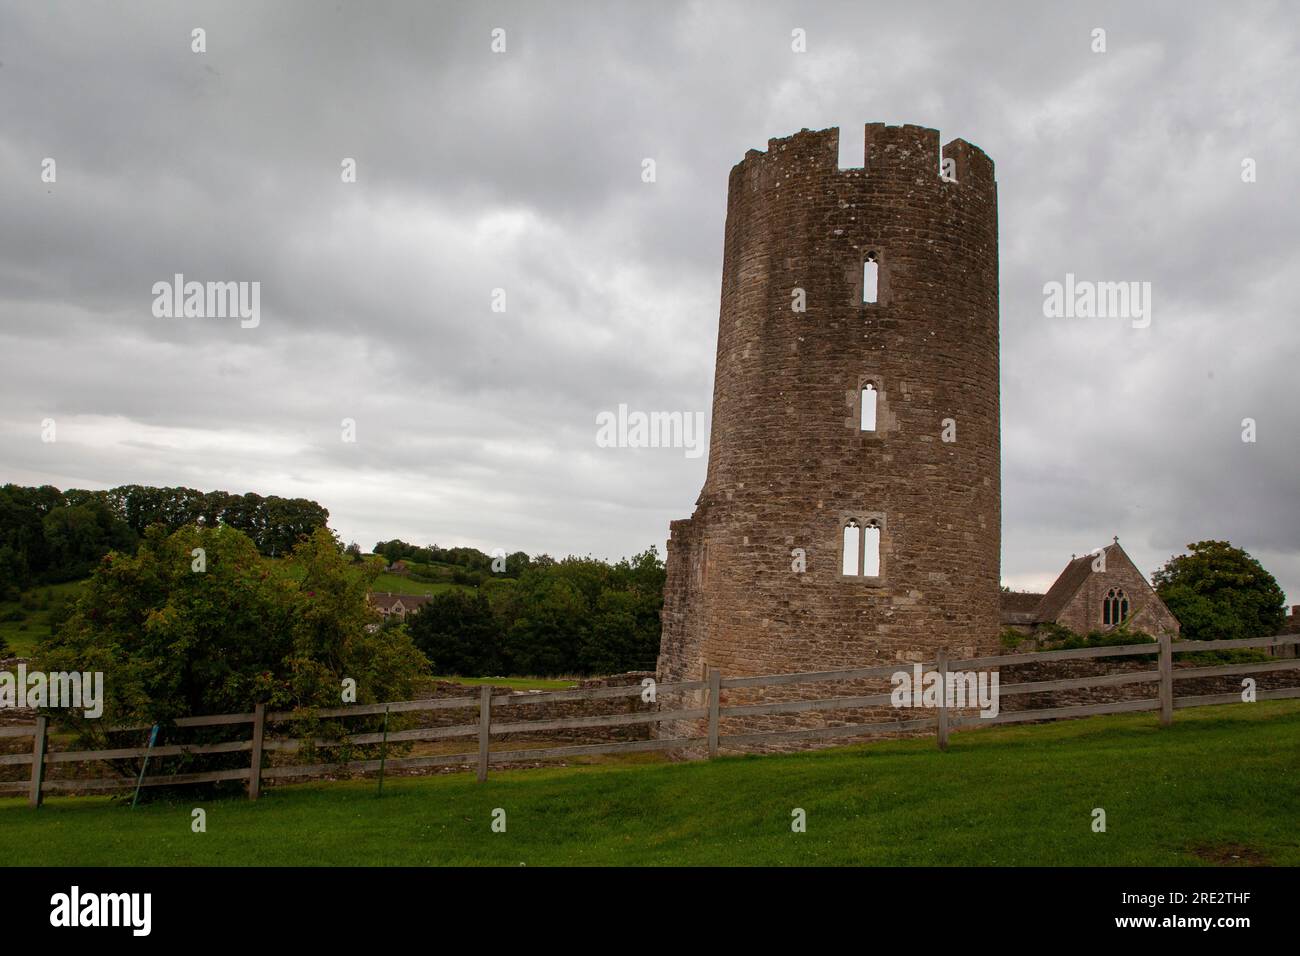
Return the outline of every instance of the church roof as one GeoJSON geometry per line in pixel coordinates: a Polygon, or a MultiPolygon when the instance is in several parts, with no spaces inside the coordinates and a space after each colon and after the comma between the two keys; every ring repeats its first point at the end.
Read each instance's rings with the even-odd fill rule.
{"type": "Polygon", "coordinates": [[[1031,625],[1036,623],[1036,611],[1044,596],[1042,593],[1004,591],[999,594],[999,604],[1000,620],[1003,625],[1031,625]]]}
{"type": "Polygon", "coordinates": [[[1054,622],[1091,574],[1091,566],[1097,555],[1090,553],[1075,558],[1069,562],[1038,605],[1035,615],[1035,622],[1054,622]]]}

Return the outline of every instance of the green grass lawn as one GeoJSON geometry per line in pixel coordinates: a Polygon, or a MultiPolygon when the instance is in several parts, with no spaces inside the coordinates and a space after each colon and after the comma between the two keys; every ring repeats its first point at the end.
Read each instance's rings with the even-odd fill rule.
{"type": "MultiPolygon", "coordinates": [[[[22,620],[10,621],[0,621],[0,637],[4,637],[12,655],[29,658],[38,640],[50,634],[50,606],[25,609],[20,601],[0,602],[0,617],[5,617],[15,610],[22,615],[22,620]]],[[[24,597],[30,600],[35,599],[43,604],[77,600],[89,579],[39,586],[25,592],[24,597]]]]}
{"type": "Polygon", "coordinates": [[[1170,865],[1235,862],[1300,865],[1300,702],[1286,701],[1178,711],[1174,726],[1161,730],[1152,714],[1110,716],[1035,726],[993,728],[954,734],[949,752],[939,753],[931,740],[889,742],[795,755],[724,758],[710,762],[604,765],[495,773],[482,785],[471,774],[387,780],[380,799],[373,780],[273,788],[256,804],[240,799],[144,804],[135,811],[105,798],[56,798],[35,812],[16,799],[0,800],[0,832],[17,852],[4,854],[5,863],[100,865],[135,864],[287,865],[824,864],[871,865],[1170,865]],[[207,811],[207,833],[190,832],[191,808],[202,805],[207,811]],[[506,810],[507,832],[494,834],[489,827],[494,807],[506,810]],[[790,832],[794,807],[807,811],[807,832],[790,832]],[[1106,810],[1107,833],[1092,832],[1093,808],[1106,810]]]}
{"type": "Polygon", "coordinates": [[[375,592],[386,592],[402,594],[433,595],[455,590],[473,591],[472,587],[450,583],[430,583],[419,581],[400,575],[383,572],[376,577],[370,589],[375,592]]]}

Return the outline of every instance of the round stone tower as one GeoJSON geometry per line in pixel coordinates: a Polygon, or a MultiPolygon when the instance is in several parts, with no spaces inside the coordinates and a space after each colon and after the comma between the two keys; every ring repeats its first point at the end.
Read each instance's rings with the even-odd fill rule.
{"type": "Polygon", "coordinates": [[[995,649],[999,625],[1000,527],[999,334],[997,207],[993,163],[977,147],[958,139],[941,148],[935,129],[868,124],[862,168],[838,168],[838,130],[804,131],[748,153],[730,174],[708,476],[692,518],[671,523],[659,679],[694,681],[714,666],[733,676],[824,670],[932,658],[940,646],[958,656],[995,649]]]}

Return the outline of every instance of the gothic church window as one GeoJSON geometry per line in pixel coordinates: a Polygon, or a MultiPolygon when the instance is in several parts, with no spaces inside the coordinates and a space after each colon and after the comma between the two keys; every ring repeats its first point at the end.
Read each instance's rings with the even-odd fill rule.
{"type": "Polygon", "coordinates": [[[1128,617],[1129,607],[1129,601],[1123,590],[1119,588],[1111,588],[1104,599],[1103,606],[1103,623],[1106,627],[1120,624],[1128,617]]]}

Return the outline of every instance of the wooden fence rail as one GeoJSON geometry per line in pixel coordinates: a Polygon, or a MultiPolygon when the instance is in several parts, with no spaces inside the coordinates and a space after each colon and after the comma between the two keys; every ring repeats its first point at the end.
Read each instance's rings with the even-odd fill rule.
{"type": "MultiPolygon", "coordinates": [[[[1300,658],[1256,663],[1231,663],[1177,669],[1173,665],[1174,654],[1231,649],[1274,649],[1300,643],[1300,636],[1172,643],[1166,635],[1157,643],[1002,655],[950,660],[942,649],[935,661],[920,664],[922,673],[938,673],[942,680],[954,672],[1029,663],[1157,655],[1156,670],[1001,685],[999,696],[1153,683],[1159,687],[1157,697],[1009,712],[990,717],[951,714],[945,693],[933,717],[822,727],[721,735],[722,718],[841,710],[889,705],[890,692],[723,706],[722,690],[885,678],[915,665],[904,663],[816,672],[725,678],[714,668],[705,680],[657,684],[653,696],[702,693],[696,704],[640,713],[494,721],[494,711],[531,705],[643,696],[645,689],[639,685],[495,696],[489,686],[481,687],[480,696],[381,703],[296,711],[267,711],[262,703],[247,713],[180,718],[170,726],[184,728],[252,725],[250,738],[220,743],[125,747],[88,751],[48,751],[48,716],[40,715],[30,724],[0,727],[0,738],[32,737],[32,752],[0,756],[0,766],[31,766],[29,781],[0,782],[0,793],[27,793],[30,805],[38,808],[46,792],[92,790],[245,780],[250,800],[259,798],[262,782],[345,771],[358,772],[473,764],[483,782],[491,765],[546,758],[704,748],[712,758],[723,748],[770,743],[841,739],[933,728],[940,748],[946,750],[950,731],[969,727],[1098,715],[1159,710],[1161,725],[1171,724],[1174,709],[1241,701],[1239,692],[1175,698],[1174,681],[1191,678],[1269,673],[1300,668],[1300,658]],[[477,708],[477,718],[473,723],[379,733],[355,733],[332,738],[267,737],[267,727],[302,720],[477,708]],[[249,767],[226,770],[93,779],[44,777],[49,764],[244,752],[250,753],[249,767]],[[704,721],[704,735],[499,750],[490,749],[493,735],[655,724],[670,721],[704,721]],[[376,744],[384,748],[380,758],[299,765],[263,766],[264,754],[376,744]],[[387,744],[477,737],[477,750],[387,759],[387,744]]],[[[1256,691],[1258,700],[1300,698],[1300,686],[1256,691]]],[[[149,724],[111,728],[110,733],[150,730],[149,724]]]]}

